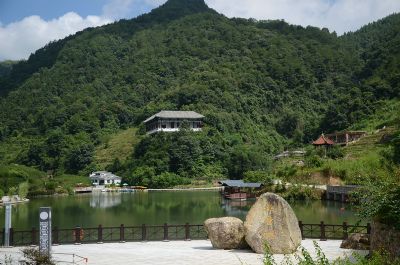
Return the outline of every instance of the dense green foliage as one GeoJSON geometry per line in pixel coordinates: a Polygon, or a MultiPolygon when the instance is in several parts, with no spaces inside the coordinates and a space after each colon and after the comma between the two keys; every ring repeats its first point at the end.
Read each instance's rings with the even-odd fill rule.
{"type": "Polygon", "coordinates": [[[13,61],[7,60],[8,61],[4,61],[0,62],[0,77],[9,75],[12,69],[13,65],[17,63],[17,61],[13,61]]]}
{"type": "Polygon", "coordinates": [[[283,21],[257,21],[250,19],[229,19],[208,8],[202,0],[169,0],[166,4],[133,20],[124,20],[98,28],[88,29],[62,40],[50,43],[35,53],[26,61],[14,65],[10,73],[0,78],[0,155],[0,161],[5,164],[16,163],[32,166],[44,171],[51,169],[60,174],[64,173],[85,175],[94,169],[103,169],[94,161],[96,148],[105,142],[108,136],[128,127],[143,128],[141,122],[147,117],[162,109],[179,110],[194,110],[206,116],[204,132],[196,134],[186,133],[167,135],[142,136],[131,157],[123,162],[114,162],[107,167],[122,174],[130,184],[161,186],[162,179],[172,184],[186,182],[182,178],[214,179],[223,177],[242,178],[247,171],[269,171],[271,167],[270,156],[286,147],[296,147],[308,142],[321,132],[345,129],[373,114],[379,102],[398,101],[399,91],[399,64],[398,37],[400,15],[393,15],[363,28],[359,31],[339,37],[325,29],[289,25],[283,21]]]}

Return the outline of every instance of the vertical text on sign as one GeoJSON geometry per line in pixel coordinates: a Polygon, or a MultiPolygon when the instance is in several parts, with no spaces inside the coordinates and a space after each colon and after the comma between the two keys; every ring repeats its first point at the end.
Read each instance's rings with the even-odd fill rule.
{"type": "Polygon", "coordinates": [[[39,213],[39,251],[43,254],[50,255],[52,242],[51,241],[51,208],[49,207],[41,207],[39,213]]]}

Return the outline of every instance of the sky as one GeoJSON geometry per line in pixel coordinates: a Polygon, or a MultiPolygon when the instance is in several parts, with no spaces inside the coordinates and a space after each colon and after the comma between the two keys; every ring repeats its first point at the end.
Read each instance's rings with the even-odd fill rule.
{"type": "MultiPolygon", "coordinates": [[[[167,0],[0,0],[0,61],[9,60],[27,59],[30,54],[52,41],[63,38],[89,27],[97,27],[123,18],[130,19],[147,12],[163,3],[167,0]]],[[[340,35],[346,32],[357,30],[362,26],[391,14],[400,12],[400,0],[205,0],[208,6],[229,17],[255,18],[259,20],[276,19],[283,19],[288,23],[306,26],[310,25],[335,31],[340,35]]]]}

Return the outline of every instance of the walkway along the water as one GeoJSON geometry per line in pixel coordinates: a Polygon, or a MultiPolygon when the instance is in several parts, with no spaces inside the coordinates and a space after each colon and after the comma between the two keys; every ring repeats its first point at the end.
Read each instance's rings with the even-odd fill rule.
{"type": "MultiPolygon", "coordinates": [[[[129,264],[152,265],[216,265],[262,265],[263,255],[254,253],[250,250],[227,250],[213,249],[209,240],[196,240],[192,241],[148,242],[144,243],[140,242],[100,244],[64,245],[54,246],[52,249],[53,253],[63,253],[63,255],[57,254],[53,255],[54,260],[58,261],[57,264],[71,264],[116,265],[129,264]],[[75,263],[72,263],[72,255],[64,255],[69,253],[87,258],[87,263],[82,259],[77,258],[75,263]]],[[[356,251],[339,248],[341,241],[337,240],[330,240],[328,241],[317,241],[323,252],[330,261],[340,258],[352,256],[355,251],[360,255],[366,255],[369,251],[356,251]]],[[[0,248],[0,262],[3,262],[6,255],[13,260],[14,264],[18,264],[18,260],[22,258],[20,246],[15,248],[0,248]]],[[[310,252],[313,257],[317,256],[311,239],[302,240],[302,246],[310,252]]],[[[272,255],[278,263],[284,260],[284,255],[272,255]]],[[[295,261],[293,253],[287,256],[295,261]]],[[[299,250],[296,254],[300,254],[299,250]]]]}

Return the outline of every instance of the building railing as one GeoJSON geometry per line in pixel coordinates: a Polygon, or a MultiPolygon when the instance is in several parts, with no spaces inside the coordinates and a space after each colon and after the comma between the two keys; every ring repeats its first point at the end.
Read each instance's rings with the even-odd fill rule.
{"type": "Polygon", "coordinates": [[[360,187],[361,186],[353,185],[335,186],[327,185],[327,192],[329,193],[333,193],[348,194],[352,192],[356,189],[360,187]]]}
{"type": "MultiPolygon", "coordinates": [[[[52,242],[54,245],[65,244],[99,243],[107,242],[164,241],[189,240],[203,240],[207,239],[207,234],[203,225],[192,225],[187,223],[183,225],[171,225],[166,223],[163,225],[154,225],[126,226],[122,224],[117,227],[104,227],[100,225],[94,228],[84,228],[78,227],[70,229],[60,229],[56,227],[52,230],[52,242]]],[[[323,221],[318,224],[305,224],[300,221],[299,225],[303,239],[307,238],[324,240],[331,239],[345,239],[351,234],[355,233],[370,234],[371,229],[370,224],[364,225],[349,225],[345,222],[339,225],[335,224],[325,224],[323,221]]],[[[21,231],[10,229],[10,246],[34,246],[38,245],[39,239],[39,232],[35,227],[30,230],[21,231]]],[[[4,229],[0,233],[1,245],[4,245],[4,229]]]]}

